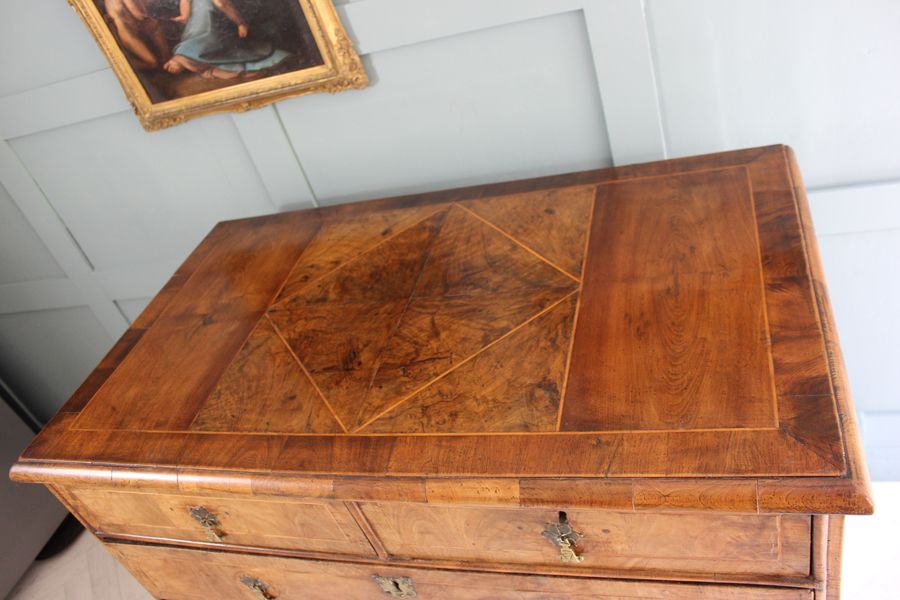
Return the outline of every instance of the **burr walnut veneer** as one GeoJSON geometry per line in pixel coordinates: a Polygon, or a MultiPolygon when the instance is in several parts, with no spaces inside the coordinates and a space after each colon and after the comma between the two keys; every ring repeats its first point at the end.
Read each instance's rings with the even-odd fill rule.
{"type": "Polygon", "coordinates": [[[852,406],[800,175],[790,149],[778,146],[237,220],[217,225],[13,467],[13,479],[46,484],[157,597],[170,599],[409,598],[837,600],[842,514],[870,513],[872,506],[852,406]]]}

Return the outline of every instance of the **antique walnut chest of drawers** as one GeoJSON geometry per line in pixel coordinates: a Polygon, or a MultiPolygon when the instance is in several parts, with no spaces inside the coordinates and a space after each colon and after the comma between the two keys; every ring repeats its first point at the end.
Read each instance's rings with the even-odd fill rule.
{"type": "Polygon", "coordinates": [[[361,598],[835,600],[839,593],[842,515],[868,513],[873,509],[852,406],[802,183],[790,149],[778,146],[226,222],[217,225],[13,467],[14,480],[44,483],[158,599],[305,599],[361,598]]]}

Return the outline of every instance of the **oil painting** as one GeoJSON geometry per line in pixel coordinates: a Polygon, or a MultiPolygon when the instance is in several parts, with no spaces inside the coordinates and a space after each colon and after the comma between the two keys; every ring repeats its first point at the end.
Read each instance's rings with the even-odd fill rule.
{"type": "Polygon", "coordinates": [[[73,6],[87,24],[113,68],[144,127],[149,130],[170,126],[200,115],[231,110],[248,110],[294,95],[320,91],[334,92],[367,86],[367,76],[330,0],[72,0],[73,6]]]}

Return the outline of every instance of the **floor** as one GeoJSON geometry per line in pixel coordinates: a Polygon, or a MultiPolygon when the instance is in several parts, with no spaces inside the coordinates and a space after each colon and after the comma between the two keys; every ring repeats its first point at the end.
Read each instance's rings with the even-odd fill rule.
{"type": "Polygon", "coordinates": [[[52,558],[34,563],[11,593],[7,600],[152,600],[152,596],[144,590],[124,568],[120,566],[94,537],[84,532],[68,549],[52,558]]]}
{"type": "MultiPolygon", "coordinates": [[[[72,546],[52,559],[34,563],[7,600],[152,600],[150,596],[133,579],[103,548],[92,536],[83,533],[72,546]]],[[[893,570],[900,562],[900,546],[896,542],[900,537],[900,482],[880,482],[874,484],[877,513],[872,517],[847,517],[845,535],[843,592],[843,600],[897,600],[897,590],[893,570]]]]}

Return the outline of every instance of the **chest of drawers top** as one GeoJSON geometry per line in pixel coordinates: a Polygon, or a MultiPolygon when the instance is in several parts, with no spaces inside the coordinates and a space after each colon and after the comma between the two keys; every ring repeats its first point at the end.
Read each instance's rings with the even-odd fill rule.
{"type": "Polygon", "coordinates": [[[14,466],[12,475],[20,480],[188,490],[216,489],[305,497],[552,506],[556,503],[615,509],[703,509],[747,512],[868,513],[871,502],[854,416],[802,184],[790,149],[778,146],[223,222],[216,226],[14,466]]]}

